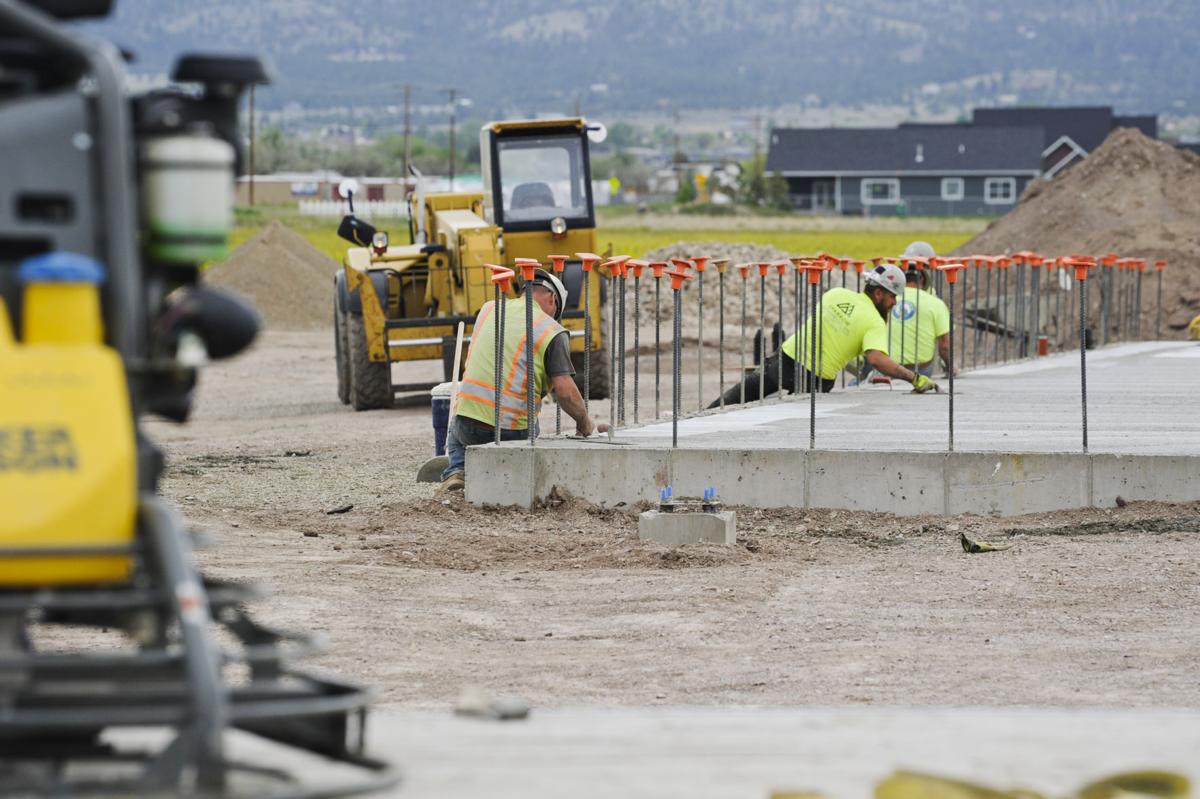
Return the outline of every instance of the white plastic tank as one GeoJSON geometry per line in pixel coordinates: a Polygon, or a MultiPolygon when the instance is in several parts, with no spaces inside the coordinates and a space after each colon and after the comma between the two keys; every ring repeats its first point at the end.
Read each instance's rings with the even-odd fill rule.
{"type": "Polygon", "coordinates": [[[148,246],[150,256],[167,263],[197,263],[223,256],[233,220],[234,184],[234,150],[227,142],[210,136],[191,134],[150,139],[143,145],[141,154],[143,211],[149,233],[148,246]]]}

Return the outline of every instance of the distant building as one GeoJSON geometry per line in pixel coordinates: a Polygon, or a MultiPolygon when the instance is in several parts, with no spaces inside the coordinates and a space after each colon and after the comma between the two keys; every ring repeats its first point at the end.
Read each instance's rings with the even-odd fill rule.
{"type": "Polygon", "coordinates": [[[1041,127],[979,128],[963,125],[859,129],[777,129],[772,132],[766,169],[787,179],[788,191],[796,209],[817,212],[871,215],[987,215],[1004,213],[1013,206],[1029,181],[1040,175],[1041,127]]]}
{"type": "Polygon", "coordinates": [[[975,109],[970,123],[904,123],[895,128],[773,129],[766,169],[787,179],[790,198],[797,209],[819,213],[947,215],[997,215],[1011,209],[1029,181],[1039,176],[1051,178],[1089,154],[1117,127],[1135,127],[1154,139],[1158,136],[1156,116],[1119,116],[1108,107],[975,109]]]}

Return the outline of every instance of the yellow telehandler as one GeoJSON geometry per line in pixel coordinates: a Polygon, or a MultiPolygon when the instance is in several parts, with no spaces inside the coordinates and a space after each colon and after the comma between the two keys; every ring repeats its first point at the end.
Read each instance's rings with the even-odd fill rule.
{"type": "Polygon", "coordinates": [[[513,266],[515,258],[535,258],[545,263],[551,254],[572,255],[561,277],[569,292],[562,323],[570,331],[577,375],[582,391],[584,342],[590,337],[589,389],[592,400],[609,396],[608,359],[601,314],[606,301],[602,280],[593,276],[588,294],[591,334],[585,338],[583,270],[574,253],[596,251],[596,235],[588,141],[603,141],[604,128],[578,117],[546,120],[490,122],[480,129],[483,192],[425,193],[417,174],[417,189],[409,198],[409,245],[392,244],[388,235],[353,215],[353,181],[342,185],[342,194],[350,199],[350,213],[340,222],[339,235],[352,243],[335,278],[335,342],[339,399],[357,410],[392,407],[397,392],[429,390],[433,384],[393,382],[391,363],[442,359],[445,380],[451,380],[456,325],[463,321],[468,338],[479,308],[494,297],[487,263],[513,266]]]}

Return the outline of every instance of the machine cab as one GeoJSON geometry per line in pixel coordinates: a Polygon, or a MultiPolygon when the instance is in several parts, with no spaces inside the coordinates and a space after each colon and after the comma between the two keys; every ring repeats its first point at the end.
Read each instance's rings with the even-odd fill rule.
{"type": "Polygon", "coordinates": [[[481,129],[481,166],[484,189],[484,211],[487,221],[498,226],[507,234],[515,233],[548,232],[557,238],[572,230],[593,229],[595,225],[588,146],[590,137],[603,128],[591,127],[581,118],[489,123],[481,129]]]}

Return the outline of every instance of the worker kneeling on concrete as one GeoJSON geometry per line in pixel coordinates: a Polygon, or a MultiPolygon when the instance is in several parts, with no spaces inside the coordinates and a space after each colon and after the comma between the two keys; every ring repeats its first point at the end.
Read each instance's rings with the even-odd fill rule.
{"type": "MultiPolygon", "coordinates": [[[[822,296],[817,314],[811,314],[800,332],[788,338],[777,353],[767,359],[762,375],[756,372],[724,393],[725,405],[740,403],[743,393],[747,401],[759,398],[761,378],[763,396],[778,391],[779,359],[782,359],[782,388],[792,393],[797,392],[796,367],[799,359],[799,386],[811,391],[815,383],[813,375],[820,373],[820,391],[827,392],[834,387],[837,374],[858,356],[863,356],[869,365],[883,374],[912,383],[914,391],[921,393],[937,389],[937,385],[930,379],[898,364],[889,357],[888,329],[885,320],[905,288],[906,280],[903,272],[894,265],[882,264],[864,274],[864,288],[860,294],[843,288],[832,288],[822,296]],[[812,333],[816,316],[821,322],[817,339],[817,365],[812,364],[812,333]]],[[[718,399],[708,407],[717,407],[721,403],[718,399]]]]}
{"type": "MultiPolygon", "coordinates": [[[[496,343],[495,302],[486,302],[476,317],[453,418],[450,423],[446,445],[448,465],[442,475],[442,489],[463,490],[466,447],[494,442],[495,398],[495,349],[496,343]]],[[[567,291],[558,277],[539,269],[524,288],[532,293],[534,307],[532,328],[535,415],[547,393],[553,392],[557,402],[576,423],[578,436],[588,437],[595,429],[605,433],[607,425],[596,426],[588,416],[582,397],[573,379],[575,373],[570,356],[569,332],[559,323],[567,301],[567,291]]],[[[526,319],[524,298],[505,299],[500,402],[501,440],[525,440],[529,434],[526,393],[526,319]]]]}
{"type": "Polygon", "coordinates": [[[902,299],[896,302],[891,312],[889,351],[896,361],[909,370],[928,377],[933,375],[935,351],[948,373],[951,368],[949,332],[950,328],[950,315],[946,304],[935,294],[927,289],[929,270],[913,268],[906,273],[907,282],[902,299]]]}

